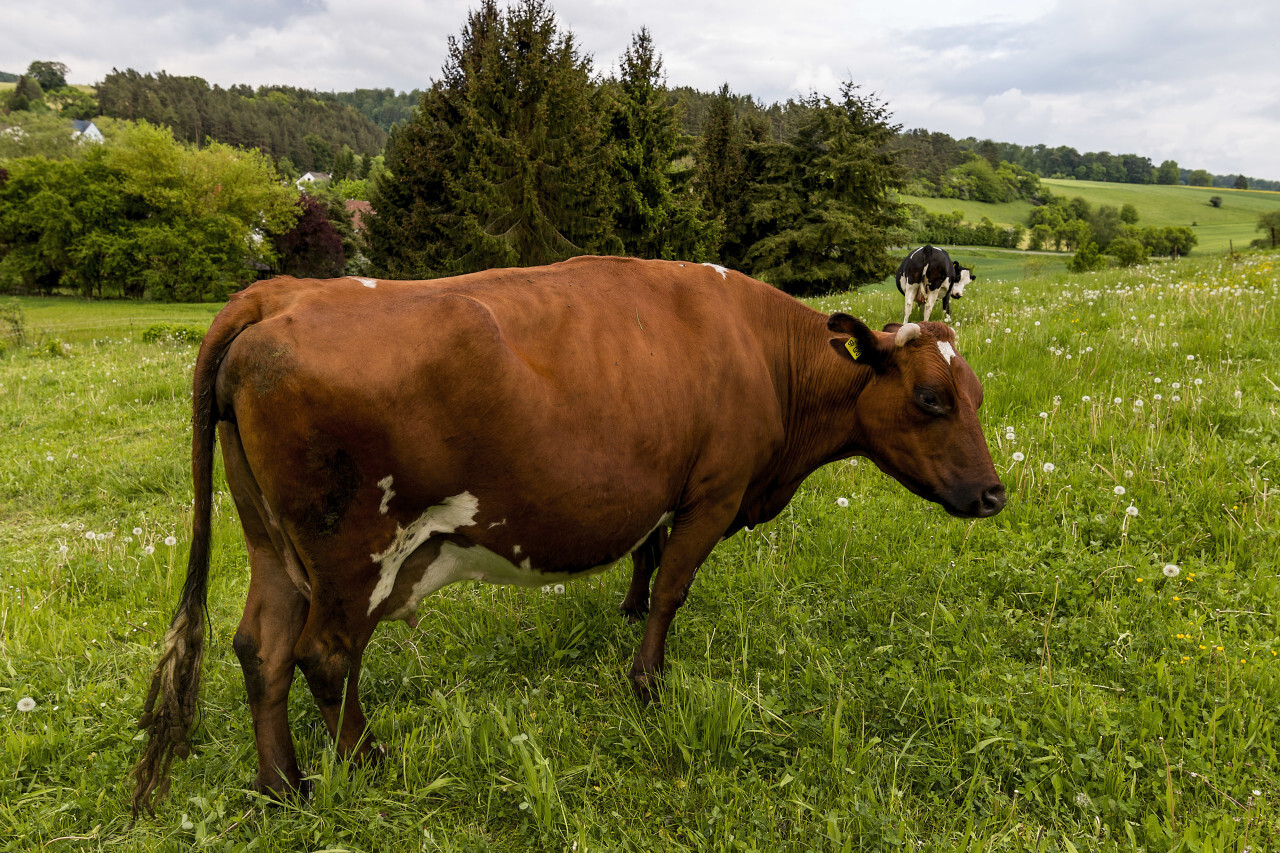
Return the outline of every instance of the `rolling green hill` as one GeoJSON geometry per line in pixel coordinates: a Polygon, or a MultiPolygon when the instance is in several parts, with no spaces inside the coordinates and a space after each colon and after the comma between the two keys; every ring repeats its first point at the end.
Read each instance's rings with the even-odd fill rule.
{"type": "Polygon", "coordinates": [[[1191,226],[1201,241],[1195,251],[1226,251],[1233,242],[1236,248],[1243,248],[1260,235],[1255,229],[1259,215],[1280,208],[1280,192],[1177,186],[1143,185],[1048,179],[1041,182],[1058,195],[1083,197],[1092,205],[1107,204],[1118,207],[1129,202],[1138,209],[1140,216],[1139,224],[1160,226],[1177,225],[1191,226]],[[1222,207],[1215,208],[1208,202],[1214,195],[1222,198],[1222,207]]]}
{"type": "MultiPolygon", "coordinates": [[[[1104,204],[1118,207],[1131,203],[1139,212],[1139,225],[1158,226],[1184,225],[1192,227],[1199,239],[1195,252],[1223,252],[1233,245],[1238,249],[1247,247],[1261,233],[1255,230],[1259,215],[1280,208],[1280,192],[1159,185],[1146,185],[1051,179],[1043,179],[1041,183],[1057,195],[1068,197],[1082,197],[1095,207],[1104,204]],[[1215,208],[1208,202],[1212,196],[1222,197],[1222,206],[1215,208]]],[[[972,201],[903,195],[903,201],[921,206],[934,214],[961,210],[967,222],[978,222],[985,216],[1000,225],[1026,224],[1032,205],[1023,201],[1000,204],[990,204],[972,201]]]]}

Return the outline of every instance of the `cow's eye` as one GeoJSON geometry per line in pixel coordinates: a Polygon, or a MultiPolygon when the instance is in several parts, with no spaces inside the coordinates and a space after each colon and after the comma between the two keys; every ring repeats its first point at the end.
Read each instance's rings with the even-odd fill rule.
{"type": "Polygon", "coordinates": [[[941,397],[932,389],[920,387],[914,391],[914,398],[918,406],[927,413],[934,415],[945,415],[949,408],[941,397]]]}

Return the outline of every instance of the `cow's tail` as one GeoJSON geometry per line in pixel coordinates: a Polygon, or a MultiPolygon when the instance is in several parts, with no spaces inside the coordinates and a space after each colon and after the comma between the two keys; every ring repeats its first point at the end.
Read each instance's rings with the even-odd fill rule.
{"type": "Polygon", "coordinates": [[[155,670],[138,727],[148,734],[147,744],[133,772],[136,782],[131,804],[134,818],[142,808],[154,815],[153,798],[161,798],[168,792],[170,767],[175,756],[184,758],[190,753],[190,736],[197,711],[207,621],[206,603],[210,556],[213,461],[217,419],[215,386],[220,366],[232,341],[245,328],[261,318],[260,302],[247,293],[239,295],[216,317],[201,346],[194,371],[192,461],[194,494],[193,531],[186,577],[179,606],[164,639],[164,650],[155,670]]]}

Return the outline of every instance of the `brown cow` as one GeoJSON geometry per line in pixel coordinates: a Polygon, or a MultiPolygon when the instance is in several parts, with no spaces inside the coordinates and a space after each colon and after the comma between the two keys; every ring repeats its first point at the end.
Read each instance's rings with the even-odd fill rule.
{"type": "Polygon", "coordinates": [[[259,283],[231,298],[205,337],[194,371],[194,529],[187,579],[139,725],[151,735],[135,773],[134,812],[164,792],[173,755],[185,756],[198,691],[210,544],[212,458],[216,427],[247,545],[251,571],[247,605],[232,645],[242,665],[260,760],[254,788],[280,794],[302,781],[286,715],[294,666],[301,668],[337,746],[347,756],[369,753],[358,687],[361,657],[378,621],[411,618],[422,597],[462,578],[534,586],[592,574],[631,553],[635,570],[622,610],[649,618],[630,673],[637,695],[647,701],[664,666],[665,634],[700,565],[720,539],[779,514],[808,474],[834,460],[863,455],[915,493],[962,517],[993,516],[1006,502],[976,415],[983,391],[974,372],[954,351],[954,332],[940,323],[893,325],[878,333],[847,314],[824,315],[764,284],[711,265],[609,258],[578,258],[545,268],[496,270],[433,282],[280,279],[259,283]]]}

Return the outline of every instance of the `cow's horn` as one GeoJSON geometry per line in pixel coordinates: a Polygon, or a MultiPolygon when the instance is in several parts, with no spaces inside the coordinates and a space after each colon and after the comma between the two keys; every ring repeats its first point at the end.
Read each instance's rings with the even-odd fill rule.
{"type": "Polygon", "coordinates": [[[921,332],[920,326],[915,323],[907,323],[898,329],[896,335],[896,343],[897,347],[902,347],[919,336],[921,332]]]}

